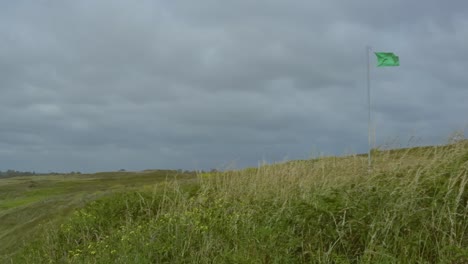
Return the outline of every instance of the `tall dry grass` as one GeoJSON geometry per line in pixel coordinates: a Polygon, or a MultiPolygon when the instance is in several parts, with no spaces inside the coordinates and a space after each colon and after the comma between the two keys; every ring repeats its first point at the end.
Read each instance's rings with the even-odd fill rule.
{"type": "Polygon", "coordinates": [[[326,157],[310,160],[260,166],[256,168],[199,175],[199,183],[191,185],[172,183],[162,184],[152,191],[123,194],[98,201],[78,211],[72,219],[60,228],[52,229],[46,234],[47,243],[39,242],[17,257],[16,263],[64,262],[69,263],[468,263],[468,141],[460,141],[454,144],[443,146],[412,148],[388,151],[373,150],[374,166],[369,174],[366,155],[353,155],[345,157],[326,157]]]}

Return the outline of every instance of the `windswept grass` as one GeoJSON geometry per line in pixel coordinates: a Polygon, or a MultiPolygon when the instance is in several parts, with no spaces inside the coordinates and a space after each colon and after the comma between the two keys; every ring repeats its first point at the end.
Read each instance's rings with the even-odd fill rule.
{"type": "Polygon", "coordinates": [[[22,248],[24,244],[34,239],[41,230],[57,225],[77,208],[83,207],[87,203],[96,199],[113,193],[134,190],[144,190],[146,186],[153,186],[158,183],[172,180],[176,178],[182,181],[196,180],[194,175],[177,173],[176,171],[165,171],[159,170],[135,173],[131,172],[120,172],[74,175],[34,176],[0,179],[0,263],[9,263],[10,255],[22,248]],[[42,226],[48,223],[47,227],[42,226]]]}
{"type": "Polygon", "coordinates": [[[63,225],[50,227],[37,241],[11,259],[12,263],[468,263],[468,142],[461,141],[453,145],[384,151],[374,151],[374,168],[369,175],[366,157],[357,155],[340,158],[332,157],[270,165],[238,171],[231,171],[200,175],[198,183],[184,184],[175,182],[156,185],[151,189],[121,193],[93,201],[75,212],[63,225]]]}

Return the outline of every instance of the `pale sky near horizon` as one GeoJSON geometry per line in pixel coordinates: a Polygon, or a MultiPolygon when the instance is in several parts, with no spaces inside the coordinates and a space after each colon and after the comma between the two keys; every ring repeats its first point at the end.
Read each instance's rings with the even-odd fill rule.
{"type": "Polygon", "coordinates": [[[371,45],[374,51],[390,51],[400,56],[400,67],[375,68],[376,60],[372,54],[371,87],[377,146],[394,141],[394,146],[406,146],[410,138],[415,137],[411,144],[444,144],[452,132],[468,128],[468,1],[417,0],[413,1],[340,0],[318,1],[294,0],[248,0],[226,1],[213,0],[95,1],[88,0],[72,1],[12,1],[0,0],[0,171],[9,169],[48,172],[166,169],[200,169],[257,166],[260,161],[273,162],[291,159],[306,159],[312,156],[363,153],[367,152],[366,45],[371,45]]]}

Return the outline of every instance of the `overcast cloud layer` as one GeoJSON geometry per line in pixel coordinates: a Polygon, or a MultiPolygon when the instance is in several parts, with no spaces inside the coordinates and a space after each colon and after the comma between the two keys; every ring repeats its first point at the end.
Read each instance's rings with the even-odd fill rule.
{"type": "Polygon", "coordinates": [[[0,1],[0,170],[71,171],[140,170],[152,168],[218,169],[232,163],[237,167],[256,166],[262,159],[271,162],[287,159],[305,159],[321,153],[336,155],[367,152],[366,45],[371,45],[375,51],[391,51],[400,56],[401,67],[376,68],[373,56],[371,76],[373,110],[378,145],[397,138],[403,146],[414,135],[418,144],[444,144],[452,132],[465,128],[468,123],[468,3],[464,0],[329,1],[251,0],[221,1],[217,0],[117,1],[24,1],[0,1]]]}

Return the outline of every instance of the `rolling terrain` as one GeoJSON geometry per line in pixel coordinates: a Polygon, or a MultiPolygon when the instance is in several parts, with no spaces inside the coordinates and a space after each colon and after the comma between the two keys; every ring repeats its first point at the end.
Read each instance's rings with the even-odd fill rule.
{"type": "Polygon", "coordinates": [[[186,174],[173,171],[160,171],[136,173],[123,172],[70,176],[45,176],[9,178],[0,180],[0,248],[5,263],[468,263],[468,141],[461,140],[449,145],[373,151],[374,163],[372,171],[368,172],[367,155],[352,155],[344,157],[327,157],[260,166],[256,168],[210,173],[186,174]]]}

